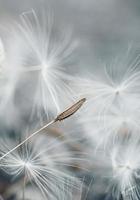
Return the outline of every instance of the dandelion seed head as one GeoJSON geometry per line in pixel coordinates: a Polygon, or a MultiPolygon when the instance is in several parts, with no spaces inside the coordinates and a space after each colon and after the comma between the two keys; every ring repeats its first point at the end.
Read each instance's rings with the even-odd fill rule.
{"type": "Polygon", "coordinates": [[[114,91],[116,95],[120,95],[124,90],[123,86],[118,86],[117,88],[113,88],[116,90],[114,91]]]}
{"type": "MultiPolygon", "coordinates": [[[[61,200],[63,196],[63,193],[66,193],[66,197],[69,198],[72,189],[78,189],[80,182],[77,178],[66,172],[68,172],[66,168],[70,166],[70,160],[78,159],[70,155],[66,150],[62,152],[64,143],[56,140],[48,142],[48,139],[44,145],[44,137],[35,141],[35,140],[22,146],[22,148],[14,151],[5,158],[1,160],[0,164],[0,168],[4,170],[8,174],[14,175],[14,179],[22,176],[26,176],[26,181],[30,183],[34,183],[41,193],[44,198],[55,199],[56,197],[61,200]],[[41,145],[41,149],[39,148],[41,145]]],[[[4,146],[2,151],[4,155],[7,150],[7,147],[10,148],[8,145],[4,146]]],[[[10,145],[10,140],[9,143],[10,145]]]]}
{"type": "Polygon", "coordinates": [[[103,67],[103,73],[102,75],[94,72],[92,76],[91,75],[86,78],[80,78],[75,81],[75,86],[79,86],[78,89],[79,90],[81,95],[86,95],[87,98],[88,96],[87,113],[91,110],[99,116],[105,116],[109,112],[112,107],[113,106],[114,106],[118,107],[120,104],[125,105],[126,102],[131,99],[134,102],[139,104],[138,100],[140,96],[140,89],[139,91],[140,85],[140,66],[139,68],[140,53],[138,52],[132,54],[132,50],[128,49],[130,50],[126,51],[126,55],[124,54],[124,58],[118,59],[113,59],[116,61],[110,65],[103,67]]]}
{"type": "Polygon", "coordinates": [[[119,200],[121,196],[124,199],[134,200],[138,200],[140,195],[139,178],[140,178],[139,174],[140,170],[140,160],[139,153],[140,149],[139,144],[139,136],[136,140],[136,138],[132,136],[128,137],[124,137],[124,139],[123,140],[119,138],[114,141],[114,143],[110,143],[106,149],[102,147],[99,148],[93,155],[93,174],[100,178],[104,185],[104,180],[107,181],[107,188],[105,188],[105,191],[107,191],[107,194],[111,194],[114,198],[118,200],[119,200]]]}
{"type": "Polygon", "coordinates": [[[112,174],[112,178],[114,181],[114,186],[112,187],[116,188],[116,193],[120,194],[122,194],[124,198],[126,198],[128,195],[130,199],[137,199],[139,198],[140,190],[138,183],[138,179],[139,179],[136,175],[139,171],[140,167],[139,146],[139,142],[132,138],[127,140],[126,141],[122,143],[124,144],[114,146],[111,155],[112,174]]]}
{"type": "MultiPolygon", "coordinates": [[[[34,101],[32,105],[32,116],[36,115],[42,121],[42,115],[46,115],[48,119],[53,116],[58,114],[66,105],[74,100],[74,90],[70,87],[69,82],[73,81],[73,76],[66,72],[67,65],[69,65],[69,60],[76,46],[77,42],[71,42],[71,33],[67,32],[61,33],[55,30],[55,35],[54,32],[54,28],[53,17],[48,14],[39,18],[34,10],[30,10],[32,11],[21,14],[21,22],[14,25],[15,29],[15,34],[20,41],[20,45],[22,50],[20,52],[20,57],[22,61],[20,69],[21,74],[20,78],[22,79],[30,74],[30,80],[29,85],[34,79],[34,86],[32,90],[27,94],[31,93],[33,97],[31,97],[34,101]]],[[[26,97],[24,92],[24,96],[26,97]]]]}
{"type": "Polygon", "coordinates": [[[22,160],[19,164],[21,164],[21,166],[25,167],[23,168],[31,169],[32,167],[32,165],[30,161],[26,161],[22,160]]]}

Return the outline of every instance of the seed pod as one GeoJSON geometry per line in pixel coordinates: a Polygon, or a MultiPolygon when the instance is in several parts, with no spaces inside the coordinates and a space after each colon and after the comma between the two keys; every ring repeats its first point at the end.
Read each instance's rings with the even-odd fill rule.
{"type": "Polygon", "coordinates": [[[69,117],[79,110],[80,108],[86,100],[86,98],[83,98],[77,102],[69,108],[60,114],[56,117],[55,122],[57,121],[61,121],[69,117]]]}

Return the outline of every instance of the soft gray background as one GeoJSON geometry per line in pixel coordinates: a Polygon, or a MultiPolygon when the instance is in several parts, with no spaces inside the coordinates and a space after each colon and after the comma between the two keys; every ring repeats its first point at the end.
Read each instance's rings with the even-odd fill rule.
{"type": "Polygon", "coordinates": [[[77,50],[76,56],[76,61],[78,66],[83,68],[86,70],[92,68],[96,68],[96,59],[105,62],[113,58],[120,53],[125,54],[124,49],[131,43],[135,46],[139,46],[140,36],[140,0],[49,0],[0,0],[0,23],[3,25],[10,21],[11,17],[18,19],[20,14],[27,11],[33,9],[40,12],[45,10],[46,12],[51,9],[54,14],[54,18],[58,28],[63,29],[68,29],[68,26],[73,32],[73,38],[79,41],[80,46],[77,50]]]}
{"type": "Polygon", "coordinates": [[[95,57],[102,60],[105,60],[113,56],[118,53],[123,46],[127,46],[127,44],[131,43],[139,45],[140,37],[140,0],[49,0],[51,1],[45,0],[0,0],[0,17],[1,21],[8,20],[8,16],[13,16],[18,17],[21,13],[29,10],[32,8],[39,11],[39,12],[43,9],[47,11],[50,7],[54,14],[55,20],[59,26],[63,29],[69,26],[73,31],[74,37],[80,41],[80,46],[77,57],[79,65],[85,67],[85,68],[90,67],[90,68],[95,65],[95,57]]]}

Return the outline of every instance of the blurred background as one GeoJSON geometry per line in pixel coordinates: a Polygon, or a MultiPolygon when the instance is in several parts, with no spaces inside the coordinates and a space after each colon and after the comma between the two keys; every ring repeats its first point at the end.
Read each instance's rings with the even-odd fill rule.
{"type": "Polygon", "coordinates": [[[49,0],[26,0],[22,1],[16,0],[0,0],[0,20],[8,20],[9,17],[19,17],[20,14],[29,10],[34,9],[37,11],[41,11],[43,9],[47,11],[51,9],[53,13],[55,21],[60,28],[65,29],[69,27],[73,32],[74,37],[80,41],[80,47],[78,51],[77,60],[78,65],[85,68],[90,67],[90,68],[94,67],[95,62],[95,58],[100,59],[107,59],[114,56],[117,53],[125,46],[131,43],[139,45],[140,35],[140,0],[49,0]]]}
{"type": "MultiPolygon", "coordinates": [[[[20,15],[33,9],[39,13],[51,11],[53,14],[55,23],[60,30],[72,30],[72,34],[74,39],[78,41],[79,45],[75,52],[75,61],[77,68],[81,69],[81,71],[87,71],[92,69],[96,69],[99,65],[97,64],[98,62],[105,63],[109,61],[117,55],[124,53],[124,49],[130,44],[139,47],[140,43],[140,0],[49,0],[23,0],[25,1],[17,0],[0,0],[0,22],[2,27],[6,26],[6,24],[12,19],[18,20],[20,15]]],[[[98,195],[98,190],[100,191],[101,188],[95,188],[97,196],[95,197],[93,189],[91,194],[89,193],[88,199],[105,199],[104,195],[98,195]]],[[[4,183],[5,177],[2,172],[1,176],[1,180],[3,176],[2,187],[0,184],[1,191],[5,187],[4,183]]],[[[90,182],[92,175],[91,177],[89,173],[85,181],[90,182]]],[[[109,195],[107,199],[111,199],[109,195]]],[[[81,174],[78,176],[82,176],[81,174]]],[[[101,186],[104,184],[103,182],[101,186]]]]}

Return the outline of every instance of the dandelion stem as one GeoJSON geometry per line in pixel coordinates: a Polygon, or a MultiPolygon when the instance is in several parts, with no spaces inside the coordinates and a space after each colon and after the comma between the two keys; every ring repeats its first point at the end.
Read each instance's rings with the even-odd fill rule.
{"type": "Polygon", "coordinates": [[[12,149],[6,153],[4,155],[0,157],[0,161],[4,158],[15,150],[19,148],[21,146],[26,142],[36,135],[38,133],[49,126],[50,125],[54,123],[54,120],[50,122],[49,123],[42,127],[38,130],[33,133],[28,137],[16,146],[12,149]]]}

